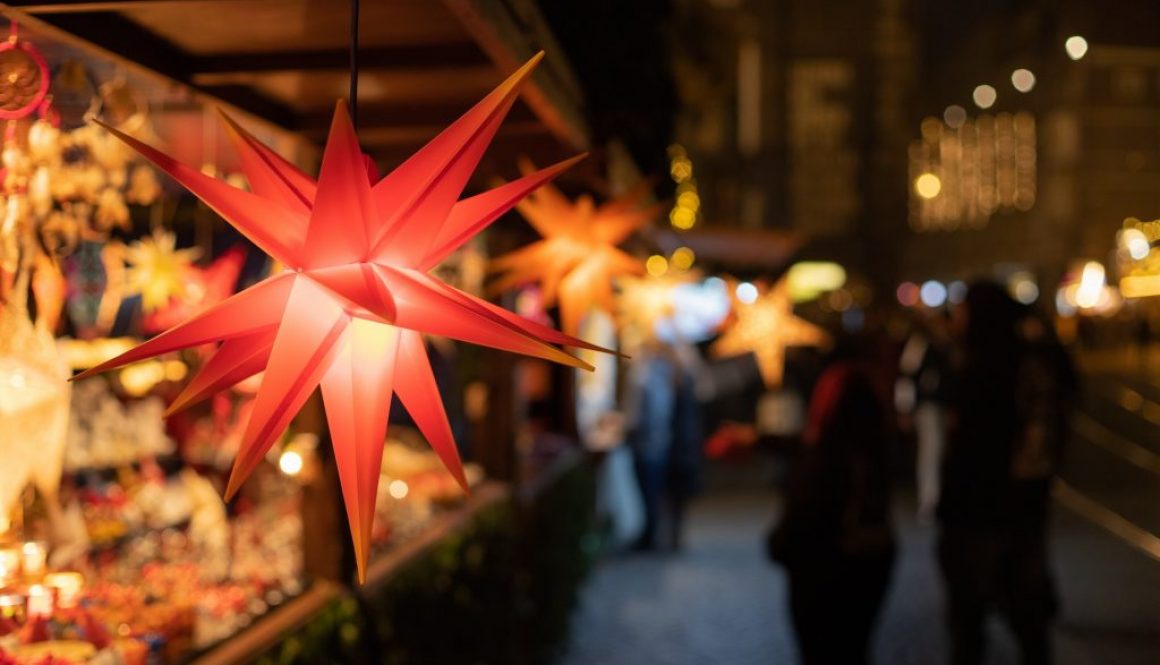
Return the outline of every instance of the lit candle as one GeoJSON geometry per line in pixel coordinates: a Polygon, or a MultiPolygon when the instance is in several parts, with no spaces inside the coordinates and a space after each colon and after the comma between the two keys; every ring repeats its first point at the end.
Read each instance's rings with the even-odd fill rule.
{"type": "Polygon", "coordinates": [[[44,574],[46,565],[47,551],[44,545],[38,542],[25,542],[22,548],[23,560],[23,571],[25,576],[31,578],[35,578],[44,574]]]}
{"type": "Polygon", "coordinates": [[[15,578],[20,565],[21,556],[20,551],[15,548],[5,548],[0,550],[0,587],[6,586],[15,578]]]}
{"type": "Polygon", "coordinates": [[[53,612],[53,597],[52,590],[45,586],[38,584],[34,584],[29,587],[27,601],[27,615],[29,619],[38,618],[50,618],[53,612]]]}
{"type": "Polygon", "coordinates": [[[77,572],[60,572],[46,575],[44,584],[57,591],[56,603],[58,607],[65,608],[74,607],[78,604],[83,586],[83,576],[77,572]]]}

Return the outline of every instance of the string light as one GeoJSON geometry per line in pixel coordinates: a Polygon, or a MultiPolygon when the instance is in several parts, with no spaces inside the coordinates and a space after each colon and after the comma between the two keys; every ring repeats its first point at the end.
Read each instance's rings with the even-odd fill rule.
{"type": "Polygon", "coordinates": [[[668,270],[668,261],[664,256],[658,255],[651,255],[646,262],[646,269],[649,275],[655,277],[659,277],[665,274],[668,270]]]}
{"type": "Polygon", "coordinates": [[[684,147],[678,144],[673,144],[668,151],[670,159],[670,175],[677,186],[675,203],[669,215],[671,225],[678,230],[687,230],[693,228],[698,221],[701,201],[693,171],[693,165],[684,147]]]}
{"type": "Polygon", "coordinates": [[[1029,113],[1021,112],[1016,114],[1002,113],[964,120],[958,128],[931,116],[921,122],[921,138],[911,144],[908,153],[912,186],[910,212],[911,226],[918,231],[951,230],[962,227],[977,228],[984,226],[994,214],[1011,210],[1026,211],[1032,208],[1036,199],[1037,155],[1035,118],[1029,113]]]}

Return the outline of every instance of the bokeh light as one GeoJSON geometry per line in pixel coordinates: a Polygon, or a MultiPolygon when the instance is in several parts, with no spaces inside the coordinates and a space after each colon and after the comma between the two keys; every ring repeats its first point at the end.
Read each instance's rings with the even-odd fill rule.
{"type": "Polygon", "coordinates": [[[965,108],[959,105],[950,105],[944,111],[943,118],[946,125],[953,129],[957,129],[963,126],[967,118],[967,113],[965,108]]]}
{"type": "Polygon", "coordinates": [[[680,247],[673,251],[671,258],[670,263],[676,270],[687,270],[692,267],[695,260],[695,253],[689,247],[680,247]]]}
{"type": "Polygon", "coordinates": [[[1065,50],[1067,54],[1072,60],[1077,61],[1083,58],[1089,49],[1087,40],[1083,36],[1074,35],[1067,38],[1065,42],[1065,50]]]}
{"type": "Polygon", "coordinates": [[[736,286],[735,292],[737,299],[743,303],[748,304],[754,303],[757,299],[758,295],[758,291],[755,285],[749,282],[742,282],[736,286]]]}
{"type": "Polygon", "coordinates": [[[972,94],[973,100],[978,107],[982,109],[987,109],[995,104],[997,97],[997,90],[992,86],[987,84],[983,84],[976,87],[972,94]]]}
{"type": "Polygon", "coordinates": [[[900,304],[907,307],[911,307],[917,304],[919,300],[919,288],[914,282],[904,282],[896,289],[896,298],[900,304]]]}
{"type": "Polygon", "coordinates": [[[923,173],[916,178],[914,185],[916,193],[921,197],[925,199],[933,199],[940,193],[942,186],[941,181],[938,176],[931,173],[923,173]]]}
{"type": "Polygon", "coordinates": [[[934,280],[929,280],[924,282],[920,289],[920,299],[924,305],[931,308],[935,308],[943,306],[947,300],[947,289],[941,282],[934,280]]]}
{"type": "Polygon", "coordinates": [[[649,275],[656,277],[660,277],[666,273],[668,269],[668,261],[664,256],[658,255],[651,255],[646,262],[646,269],[649,275]]]}
{"type": "Polygon", "coordinates": [[[1034,87],[1036,82],[1036,78],[1032,72],[1027,69],[1021,68],[1015,70],[1011,76],[1012,85],[1018,91],[1024,93],[1030,92],[1034,87]]]}

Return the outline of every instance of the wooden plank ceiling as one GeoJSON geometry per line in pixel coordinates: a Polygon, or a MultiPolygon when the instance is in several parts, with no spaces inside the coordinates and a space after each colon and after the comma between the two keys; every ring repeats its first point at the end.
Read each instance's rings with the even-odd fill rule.
{"type": "MultiPolygon", "coordinates": [[[[542,47],[549,55],[498,135],[489,162],[510,164],[499,172],[510,174],[515,155],[527,154],[543,164],[587,148],[587,131],[581,118],[581,94],[564,58],[529,0],[361,0],[358,98],[360,135],[366,149],[385,167],[398,163],[481,98],[521,62],[542,47]]],[[[343,0],[130,0],[106,2],[16,0],[3,3],[8,12],[63,31],[316,142],[323,141],[336,100],[347,95],[349,80],[349,3],[343,0]]]]}

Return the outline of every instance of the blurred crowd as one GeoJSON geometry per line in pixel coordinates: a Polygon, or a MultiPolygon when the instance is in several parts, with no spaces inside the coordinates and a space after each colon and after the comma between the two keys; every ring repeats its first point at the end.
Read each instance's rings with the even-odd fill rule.
{"type": "MultiPolygon", "coordinates": [[[[868,648],[896,561],[891,485],[912,485],[898,470],[912,468],[917,521],[937,526],[936,558],[943,577],[951,665],[973,665],[984,661],[987,618],[998,614],[1011,631],[1026,665],[1052,663],[1050,627],[1059,607],[1049,560],[1050,486],[1062,460],[1068,413],[1078,389],[1077,373],[1051,322],[1033,307],[1018,303],[1001,285],[983,281],[971,284],[963,301],[948,310],[914,314],[902,339],[868,327],[857,334],[838,334],[810,369],[796,435],[779,518],[765,537],[768,556],[786,572],[789,582],[789,609],[804,665],[868,663],[868,648]]],[[[629,545],[637,550],[680,549],[685,506],[701,487],[705,455],[716,457],[763,442],[771,429],[760,422],[795,420],[785,398],[757,397],[756,425],[740,425],[730,412],[742,399],[733,393],[723,400],[720,370],[716,377],[694,345],[668,341],[646,343],[631,363],[624,399],[625,457],[610,452],[604,464],[606,486],[631,478],[639,491],[639,516],[620,510],[619,521],[636,521],[629,545]]]]}

